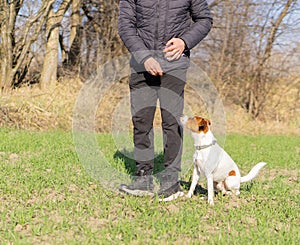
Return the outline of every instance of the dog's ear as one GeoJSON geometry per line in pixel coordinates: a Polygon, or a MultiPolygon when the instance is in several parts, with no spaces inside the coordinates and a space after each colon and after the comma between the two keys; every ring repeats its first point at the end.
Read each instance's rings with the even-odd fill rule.
{"type": "Polygon", "coordinates": [[[201,123],[199,126],[199,131],[201,131],[205,133],[207,133],[209,129],[209,127],[211,124],[211,123],[209,119],[202,118],[201,123]]]}
{"type": "Polygon", "coordinates": [[[204,131],[205,129],[205,125],[202,125],[198,126],[198,131],[204,131]]]}
{"type": "Polygon", "coordinates": [[[211,124],[210,120],[205,118],[202,118],[201,123],[201,125],[210,126],[211,124]]]}
{"type": "Polygon", "coordinates": [[[196,115],[193,119],[194,124],[193,122],[193,124],[197,127],[195,127],[194,131],[199,133],[200,132],[204,132],[204,133],[208,132],[209,128],[209,124],[210,126],[211,124],[210,120],[197,116],[196,115]]]}

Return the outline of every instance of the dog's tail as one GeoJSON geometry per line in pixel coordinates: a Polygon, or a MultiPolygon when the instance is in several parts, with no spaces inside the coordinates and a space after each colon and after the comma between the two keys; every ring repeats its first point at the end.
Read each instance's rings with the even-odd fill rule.
{"type": "Polygon", "coordinates": [[[257,175],[261,169],[262,168],[267,164],[265,162],[261,162],[257,164],[256,164],[246,176],[241,177],[241,183],[250,181],[257,176],[257,175]]]}

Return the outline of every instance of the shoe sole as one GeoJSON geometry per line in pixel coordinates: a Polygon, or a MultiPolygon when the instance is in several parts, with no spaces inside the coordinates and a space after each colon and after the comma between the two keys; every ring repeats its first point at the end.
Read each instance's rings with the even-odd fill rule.
{"type": "Polygon", "coordinates": [[[179,191],[173,194],[168,197],[164,198],[159,198],[159,201],[162,202],[167,202],[172,201],[180,197],[184,196],[184,193],[181,191],[179,191]]]}
{"type": "Polygon", "coordinates": [[[132,190],[125,187],[127,186],[120,186],[119,191],[120,191],[127,194],[135,196],[150,196],[154,195],[154,193],[150,191],[144,190],[132,190]]]}

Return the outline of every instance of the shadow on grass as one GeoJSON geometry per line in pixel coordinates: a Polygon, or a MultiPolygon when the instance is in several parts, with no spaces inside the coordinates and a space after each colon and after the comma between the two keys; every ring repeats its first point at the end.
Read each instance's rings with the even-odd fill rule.
{"type": "MultiPolygon", "coordinates": [[[[201,185],[197,184],[196,189],[195,187],[194,195],[207,195],[207,189],[203,188],[201,185]]],[[[254,182],[252,182],[245,184],[246,185],[240,187],[240,191],[251,192],[251,190],[254,184],[252,183],[254,182]]],[[[184,190],[188,191],[190,187],[191,183],[191,181],[180,181],[180,184],[184,190]]],[[[215,195],[218,195],[222,193],[219,191],[215,191],[215,195]]]]}
{"type": "MultiPolygon", "coordinates": [[[[128,156],[132,156],[134,155],[133,152],[130,152],[125,149],[126,150],[119,151],[118,149],[114,154],[114,160],[120,162],[118,161],[124,162],[124,166],[126,171],[129,175],[134,176],[136,175],[136,164],[134,159],[128,156]]],[[[153,173],[154,175],[164,170],[164,156],[162,152],[158,154],[157,154],[154,160],[154,166],[153,173]]]]}
{"type": "MultiPolygon", "coordinates": [[[[207,189],[203,188],[201,185],[197,184],[194,192],[194,195],[207,195],[207,189]]],[[[180,184],[183,189],[187,191],[189,190],[191,183],[191,181],[180,181],[180,184]]]]}
{"type": "MultiPolygon", "coordinates": [[[[133,156],[133,152],[128,151],[125,149],[121,151],[117,150],[114,154],[114,160],[120,162],[120,161],[124,163],[124,166],[126,171],[129,175],[134,176],[136,175],[136,164],[134,159],[128,156],[133,156]]],[[[157,154],[154,160],[154,168],[153,173],[154,175],[164,170],[164,156],[162,152],[158,153],[160,154],[157,154]]],[[[203,188],[201,185],[197,184],[196,189],[195,187],[194,195],[207,195],[207,189],[203,188]]],[[[180,180],[180,184],[183,189],[187,191],[189,190],[191,184],[191,180],[187,181],[180,180]]],[[[245,187],[247,191],[250,191],[252,185],[248,185],[245,187]]]]}

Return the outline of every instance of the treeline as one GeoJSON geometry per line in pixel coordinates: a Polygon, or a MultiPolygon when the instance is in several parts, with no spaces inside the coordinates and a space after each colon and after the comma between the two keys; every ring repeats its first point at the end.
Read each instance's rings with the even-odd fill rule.
{"type": "MultiPolygon", "coordinates": [[[[102,64],[107,60],[127,52],[120,39],[117,32],[118,7],[119,1],[104,0],[0,0],[0,54],[1,58],[0,69],[1,92],[4,93],[16,87],[26,84],[38,83],[43,90],[60,77],[79,77],[83,80],[87,78],[102,64]]],[[[279,82],[285,81],[287,86],[299,89],[300,37],[300,3],[296,0],[279,0],[275,1],[267,0],[210,0],[209,4],[214,18],[214,28],[206,39],[193,53],[193,59],[200,62],[202,67],[206,70],[222,94],[231,98],[235,103],[240,105],[250,114],[254,117],[258,117],[264,107],[270,88],[279,82]]]]}

